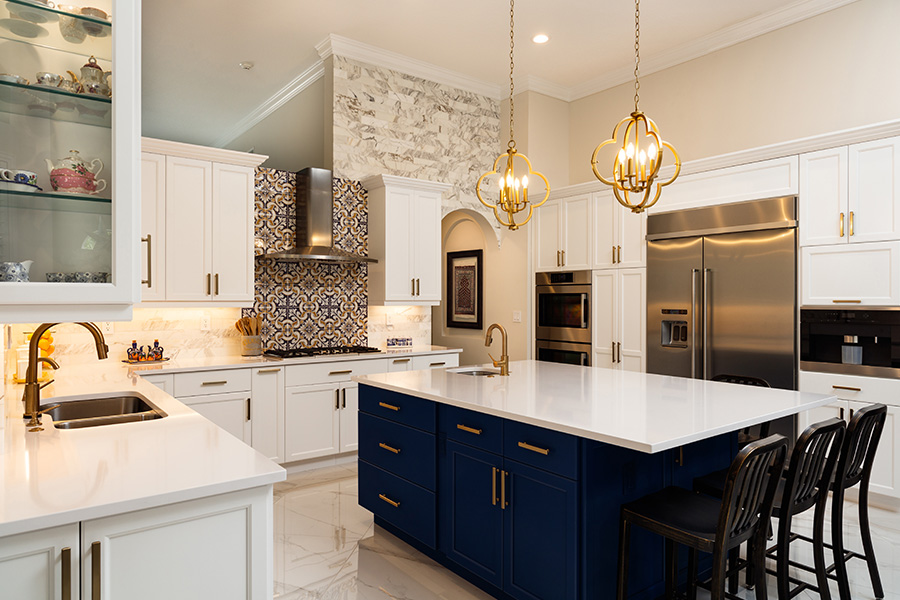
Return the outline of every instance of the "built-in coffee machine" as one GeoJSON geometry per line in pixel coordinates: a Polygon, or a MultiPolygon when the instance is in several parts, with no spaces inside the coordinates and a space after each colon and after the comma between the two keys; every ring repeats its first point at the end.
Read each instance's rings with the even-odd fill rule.
{"type": "Polygon", "coordinates": [[[848,310],[820,309],[801,309],[800,330],[800,367],[804,370],[884,377],[900,378],[900,310],[875,308],[848,310]]]}

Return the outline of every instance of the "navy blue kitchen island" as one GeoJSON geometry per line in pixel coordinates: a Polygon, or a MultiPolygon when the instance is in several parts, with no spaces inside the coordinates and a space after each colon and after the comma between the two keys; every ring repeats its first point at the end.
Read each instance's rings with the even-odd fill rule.
{"type": "MultiPolygon", "coordinates": [[[[524,599],[615,598],[619,509],[622,504],[672,484],[690,488],[693,477],[727,466],[737,451],[736,431],[745,426],[829,402],[828,396],[772,390],[750,410],[740,408],[754,395],[733,385],[591,368],[526,361],[511,364],[511,377],[472,377],[456,369],[363,376],[359,378],[359,504],[373,512],[377,524],[496,597],[524,599]]],[[[664,545],[662,539],[636,528],[632,538],[629,589],[633,598],[654,598],[663,594],[664,545]]]]}

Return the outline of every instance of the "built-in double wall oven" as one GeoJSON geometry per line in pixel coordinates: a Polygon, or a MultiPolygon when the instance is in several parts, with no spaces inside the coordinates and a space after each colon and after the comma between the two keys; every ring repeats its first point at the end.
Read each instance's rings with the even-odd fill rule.
{"type": "Polygon", "coordinates": [[[535,332],[536,344],[536,359],[544,361],[583,365],[587,366],[591,364],[591,271],[573,271],[567,272],[537,273],[535,304],[536,326],[535,332]]]}

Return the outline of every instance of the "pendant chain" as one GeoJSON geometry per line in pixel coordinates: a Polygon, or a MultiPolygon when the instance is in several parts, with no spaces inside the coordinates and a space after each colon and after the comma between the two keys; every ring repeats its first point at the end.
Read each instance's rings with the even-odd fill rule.
{"type": "Polygon", "coordinates": [[[635,82],[635,91],[634,100],[636,113],[638,110],[640,85],[639,78],[639,66],[640,62],[639,43],[640,30],[639,25],[640,10],[639,9],[639,0],[635,0],[635,41],[634,45],[635,51],[635,66],[634,70],[635,82]]]}
{"type": "Polygon", "coordinates": [[[514,68],[514,0],[510,0],[510,140],[508,144],[509,149],[515,149],[514,132],[514,121],[513,117],[514,111],[514,80],[513,76],[514,68]]]}

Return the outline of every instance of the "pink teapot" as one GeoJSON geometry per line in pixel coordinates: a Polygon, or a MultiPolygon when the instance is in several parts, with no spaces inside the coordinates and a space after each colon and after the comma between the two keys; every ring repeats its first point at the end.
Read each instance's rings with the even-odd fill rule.
{"type": "Polygon", "coordinates": [[[70,150],[69,156],[59,159],[56,163],[46,158],[51,184],[54,190],[70,193],[95,194],[105,189],[107,185],[106,180],[96,179],[103,167],[102,161],[98,157],[87,163],[76,150],[70,150]]]}

